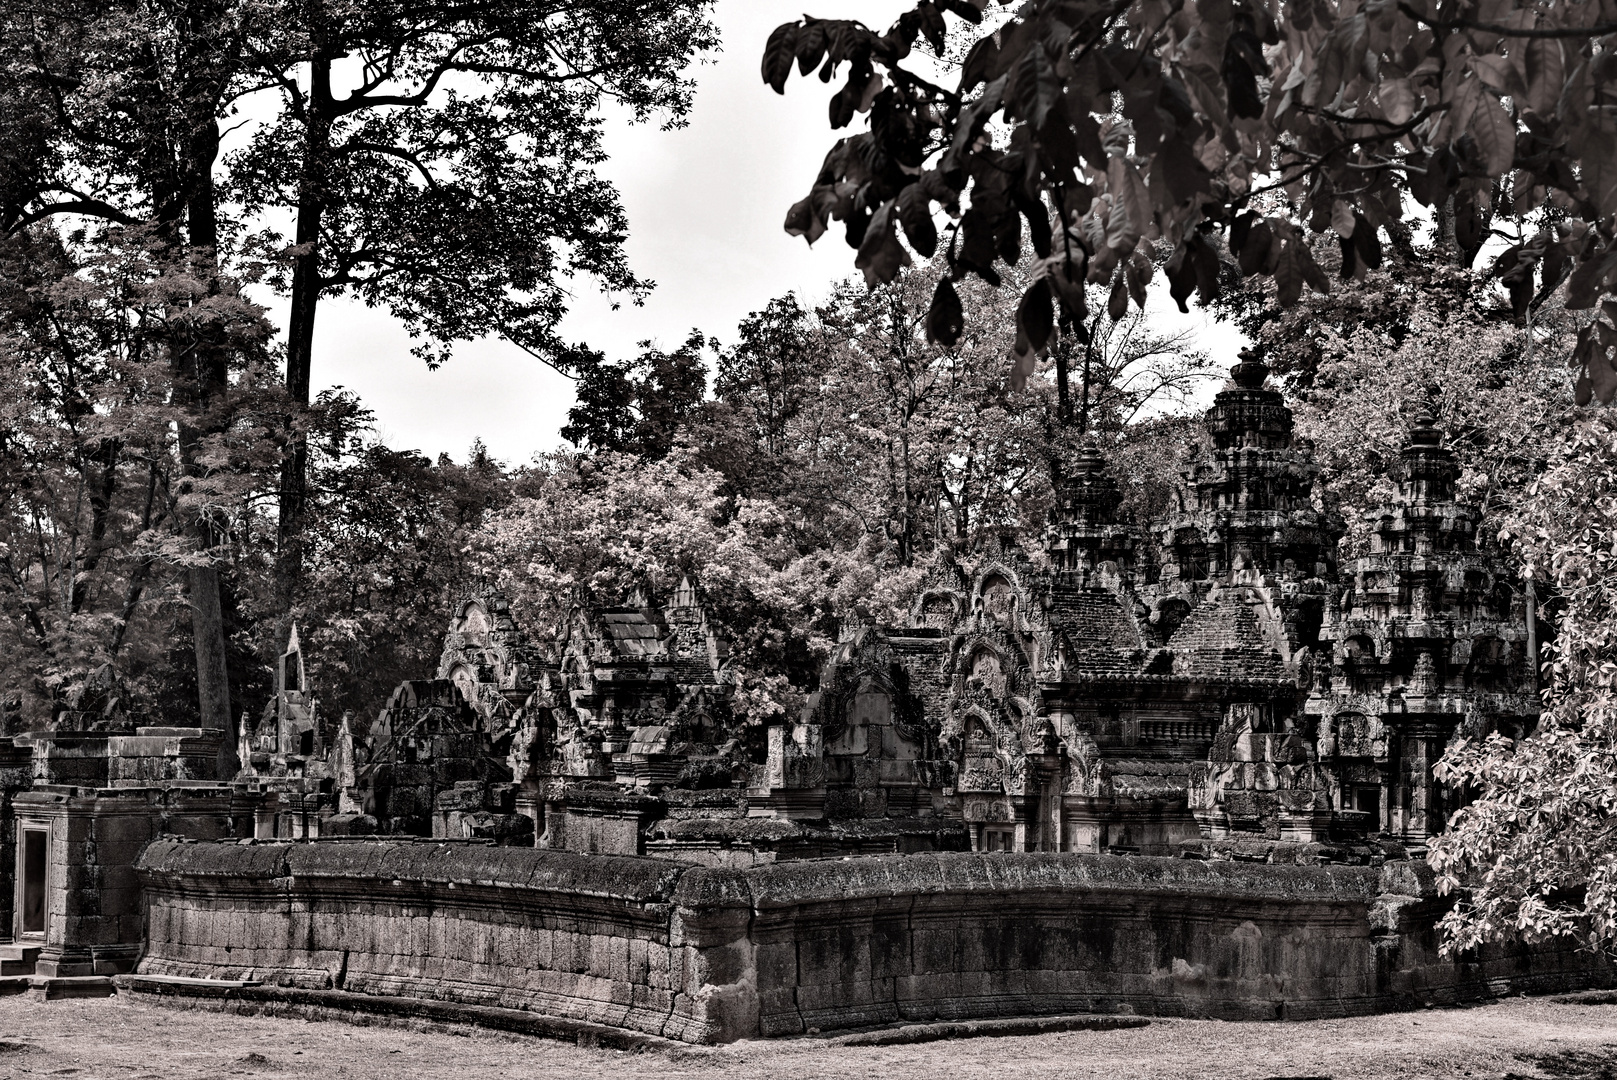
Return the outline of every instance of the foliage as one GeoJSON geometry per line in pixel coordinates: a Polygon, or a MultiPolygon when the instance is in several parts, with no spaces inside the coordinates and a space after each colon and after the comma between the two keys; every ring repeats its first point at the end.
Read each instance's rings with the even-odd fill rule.
{"type": "Polygon", "coordinates": [[[394,311],[431,351],[435,344],[500,332],[558,364],[567,350],[554,336],[571,275],[593,275],[609,288],[636,293],[646,286],[629,272],[621,254],[626,224],[615,190],[592,171],[602,162],[600,109],[605,101],[624,106],[635,119],[678,124],[690,107],[693,86],[682,70],[717,42],[705,0],[662,0],[632,5],[592,0],[489,0],[426,6],[378,0],[312,3],[256,0],[37,0],[9,6],[0,27],[7,66],[0,93],[22,135],[8,147],[0,225],[8,230],[61,214],[124,222],[229,210],[277,271],[270,280],[298,293],[293,308],[345,289],[394,311]],[[220,157],[221,121],[273,107],[239,151],[220,157]],[[152,155],[152,127],[166,123],[186,160],[177,168],[152,155]],[[294,210],[296,235],[282,235],[265,212],[294,210]],[[314,271],[307,283],[292,280],[293,263],[314,271]]]}
{"type": "MultiPolygon", "coordinates": [[[[1609,420],[1568,412],[1573,396],[1559,370],[1576,339],[1580,320],[1551,299],[1518,322],[1498,287],[1458,262],[1440,234],[1430,247],[1399,244],[1383,269],[1285,309],[1248,281],[1217,302],[1239,323],[1295,395],[1296,431],[1313,443],[1328,498],[1367,509],[1389,492],[1409,424],[1421,411],[1435,414],[1460,465],[1459,494],[1485,505],[1485,528],[1503,539],[1509,563],[1535,582],[1538,596],[1569,605],[1573,620],[1561,622],[1552,654],[1587,658],[1609,648],[1614,613],[1595,582],[1617,536],[1605,511],[1614,446],[1609,420]]],[[[1448,891],[1467,890],[1444,924],[1444,947],[1453,953],[1490,940],[1572,934],[1592,943],[1610,931],[1593,932],[1606,899],[1579,886],[1611,854],[1603,846],[1608,814],[1610,749],[1601,747],[1599,729],[1578,719],[1592,714],[1588,670],[1557,659],[1544,720],[1529,738],[1519,730],[1450,745],[1435,774],[1473,802],[1454,816],[1448,833],[1431,840],[1431,856],[1448,891]]],[[[1364,552],[1369,522],[1350,519],[1344,557],[1364,552]]],[[[1330,268],[1333,254],[1321,251],[1320,262],[1330,268]]]]}
{"type": "Polygon", "coordinates": [[[231,537],[250,513],[259,477],[277,452],[265,429],[275,398],[265,345],[269,332],[260,310],[229,292],[213,293],[191,264],[168,261],[166,246],[137,230],[118,230],[69,250],[52,231],[36,228],[0,241],[0,642],[0,690],[13,695],[22,722],[46,722],[72,702],[88,682],[119,683],[124,704],[161,703],[166,714],[195,714],[195,674],[170,666],[176,619],[187,622],[182,576],[188,568],[230,561],[231,545],[206,550],[190,521],[207,520],[216,536],[231,537]],[[177,385],[184,374],[175,352],[194,348],[201,338],[223,352],[232,373],[227,393],[206,402],[207,417],[177,385]],[[184,431],[198,432],[188,469],[180,443],[184,431]]]}
{"type": "Polygon", "coordinates": [[[630,453],[652,459],[661,459],[672,449],[676,432],[693,418],[706,393],[706,372],[702,354],[709,344],[699,331],[693,331],[685,343],[672,353],[663,352],[650,341],[641,342],[642,354],[629,364],[612,364],[599,354],[580,369],[576,385],[576,404],[570,409],[568,423],[561,428],[562,437],[580,446],[596,450],[630,453]]]}
{"type": "MultiPolygon", "coordinates": [[[[436,670],[446,612],[481,583],[473,562],[472,543],[484,519],[512,500],[518,480],[475,443],[462,466],[443,455],[435,462],[416,452],[394,450],[380,443],[371,432],[372,415],[348,394],[329,391],[315,402],[316,431],[310,465],[311,497],[307,527],[306,599],[301,611],[301,639],[311,670],[318,673],[321,700],[330,718],[349,710],[362,716],[375,709],[397,683],[436,670]]],[[[278,615],[272,594],[261,595],[258,616],[268,623],[278,615]]],[[[266,581],[270,568],[262,566],[257,581],[266,581]]]]}
{"type": "Polygon", "coordinates": [[[717,627],[729,640],[738,670],[791,677],[801,685],[809,680],[826,643],[813,641],[816,599],[804,587],[795,549],[783,542],[779,519],[771,506],[744,501],[733,507],[721,492],[723,477],[700,464],[687,446],[654,461],[619,453],[561,454],[539,460],[527,483],[528,493],[488,519],[476,540],[489,579],[512,596],[513,611],[523,623],[542,635],[556,634],[575,604],[616,606],[637,593],[649,603],[666,602],[685,576],[699,581],[717,627]]]}
{"type": "Polygon", "coordinates": [[[679,124],[690,108],[693,84],[681,74],[698,55],[718,44],[705,0],[660,0],[630,5],[599,0],[479,0],[451,5],[401,5],[394,0],[276,5],[284,23],[260,22],[243,50],[243,79],[275,90],[280,112],[256,131],[246,149],[226,159],[225,192],[251,213],[282,206],[298,212],[293,236],[270,230],[258,238],[267,251],[288,251],[314,280],[282,282],[294,291],[349,292],[396,313],[433,363],[446,357],[445,343],[499,333],[548,361],[566,367],[571,350],[555,336],[572,277],[593,276],[606,288],[638,295],[648,286],[629,272],[621,251],[627,225],[616,191],[593,171],[602,161],[600,109],[610,100],[637,119],[679,124]]]}
{"type": "MultiPolygon", "coordinates": [[[[223,277],[259,274],[288,295],[281,477],[277,487],[277,604],[283,613],[266,633],[278,645],[299,603],[309,496],[307,430],[315,319],[321,298],[343,292],[390,309],[419,340],[418,352],[436,364],[455,341],[499,333],[561,369],[587,366],[594,355],[555,334],[574,278],[592,277],[604,288],[637,299],[650,285],[630,273],[621,250],[628,227],[615,189],[601,178],[601,110],[611,103],[637,119],[681,123],[693,94],[683,69],[716,42],[707,0],[476,0],[448,5],[359,0],[23,0],[0,15],[0,231],[50,220],[69,230],[84,219],[158,229],[170,244],[190,247],[223,277]],[[244,147],[223,153],[226,135],[246,127],[244,147]]],[[[211,629],[196,638],[199,650],[217,650],[216,568],[197,568],[195,609],[211,629]]],[[[199,692],[213,691],[212,723],[229,691],[218,676],[199,692]]]]}
{"type": "MultiPolygon", "coordinates": [[[[1007,387],[998,364],[1014,333],[1003,293],[969,282],[960,291],[974,318],[952,347],[928,340],[924,324],[937,273],[916,268],[873,290],[848,282],[811,309],[791,294],[744,318],[730,346],[694,334],[673,354],[648,344],[630,365],[601,364],[584,384],[567,433],[583,451],[541,459],[523,482],[534,492],[490,519],[478,538],[482,560],[534,626],[556,627],[574,602],[619,603],[636,591],[652,602],[666,599],[686,575],[698,583],[714,618],[733,643],[733,671],[761,716],[812,686],[844,620],[903,620],[928,570],[944,555],[969,560],[978,544],[1013,526],[1038,543],[1061,464],[1085,438],[1099,437],[1124,452],[1134,432],[1125,423],[1199,377],[1208,360],[1129,315],[1117,324],[1099,307],[1088,340],[1075,346],[1072,379],[1087,373],[1089,430],[1061,402],[1059,365],[1046,363],[1020,390],[1007,387]],[[716,349],[714,395],[703,399],[699,352],[716,349]]],[[[1131,500],[1155,509],[1165,503],[1190,426],[1158,420],[1125,471],[1131,500]]]]}
{"type": "Polygon", "coordinates": [[[1448,832],[1432,841],[1430,857],[1445,892],[1459,892],[1458,903],[1440,924],[1451,952],[1498,939],[1572,937],[1592,947],[1610,948],[1617,939],[1617,845],[1611,823],[1617,816],[1617,658],[1617,425],[1610,415],[1577,412],[1557,418],[1546,472],[1535,481],[1509,533],[1539,589],[1552,589],[1561,602],[1552,640],[1545,644],[1544,709],[1535,732],[1517,742],[1502,734],[1452,747],[1435,769],[1440,780],[1467,789],[1475,798],[1452,816],[1448,832]]]}
{"type": "MultiPolygon", "coordinates": [[[[1113,301],[1144,306],[1156,242],[1171,252],[1162,265],[1173,299],[1214,298],[1228,273],[1271,278],[1282,307],[1330,287],[1305,230],[1336,235],[1344,278],[1382,266],[1381,229],[1395,233],[1406,214],[1405,194],[1449,216],[1467,263],[1481,249],[1495,214],[1543,211],[1543,227],[1510,246],[1495,264],[1519,318],[1565,281],[1567,307],[1588,310],[1617,282],[1617,79],[1612,78],[1617,30],[1609,5],[1595,0],[1415,0],[1393,3],[1239,0],[1030,0],[993,28],[978,30],[957,69],[935,61],[965,24],[983,24],[987,0],[920,0],[883,34],[854,21],[802,18],[773,32],[762,57],[763,81],[782,93],[794,66],[827,82],[847,74],[829,103],[833,129],[867,112],[868,130],[838,140],[808,194],[787,213],[786,230],[814,242],[839,220],[869,282],[889,282],[912,258],[941,252],[950,274],[938,287],[928,317],[932,337],[953,344],[964,321],[953,283],[972,273],[994,285],[1023,255],[1024,221],[1035,264],[1018,304],[1012,377],[1025,379],[1058,324],[1081,324],[1088,307],[1083,283],[1108,286],[1113,301]],[[1233,267],[1219,257],[1220,235],[1234,257],[1233,267]],[[934,204],[951,218],[940,236],[934,204]]],[[[1579,401],[1617,397],[1617,301],[1578,333],[1579,401]]]]}
{"type": "Polygon", "coordinates": [[[810,528],[799,536],[801,544],[847,546],[855,536],[878,546],[892,545],[900,565],[941,548],[969,549],[985,534],[1007,526],[1041,528],[1063,463],[1086,437],[1114,443],[1132,420],[1176,403],[1205,374],[1209,360],[1178,336],[1156,333],[1130,314],[1116,324],[1100,311],[1085,341],[1063,335],[1052,358],[1020,390],[1005,385],[998,362],[1014,336],[1005,294],[971,282],[960,289],[973,319],[959,340],[948,348],[926,338],[925,318],[937,271],[917,268],[871,291],[849,282],[810,312],[789,296],[743,321],[738,344],[720,353],[720,373],[707,424],[692,429],[709,462],[731,481],[731,490],[793,507],[810,528]]]}

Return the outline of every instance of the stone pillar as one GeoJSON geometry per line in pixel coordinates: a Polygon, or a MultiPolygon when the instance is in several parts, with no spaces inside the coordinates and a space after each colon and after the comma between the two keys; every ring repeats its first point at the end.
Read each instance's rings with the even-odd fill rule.
{"type": "Polygon", "coordinates": [[[49,977],[109,975],[130,971],[139,952],[141,937],[140,890],[132,867],[142,847],[155,836],[151,807],[142,789],[98,795],[92,790],[54,787],[26,792],[14,801],[22,829],[43,829],[48,835],[45,886],[45,925],[41,951],[34,973],[49,977]]]}
{"type": "Polygon", "coordinates": [[[1112,809],[1090,795],[1065,795],[1062,800],[1064,812],[1063,851],[1090,854],[1102,854],[1106,843],[1107,822],[1112,809]]]}

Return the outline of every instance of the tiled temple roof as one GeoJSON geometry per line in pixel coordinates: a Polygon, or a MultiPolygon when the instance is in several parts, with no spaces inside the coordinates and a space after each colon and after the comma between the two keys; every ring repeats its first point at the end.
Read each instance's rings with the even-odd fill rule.
{"type": "Polygon", "coordinates": [[[1108,674],[1130,674],[1140,671],[1139,655],[1142,644],[1137,627],[1117,594],[1109,590],[1096,588],[1079,589],[1059,587],[1052,592],[1048,609],[1052,628],[1064,636],[1068,647],[1065,666],[1069,672],[1092,676],[1108,674]]]}
{"type": "Polygon", "coordinates": [[[1285,680],[1287,673],[1283,659],[1266,639],[1253,608],[1235,593],[1226,591],[1215,594],[1196,608],[1172,636],[1168,646],[1174,657],[1174,674],[1212,681],[1239,680],[1285,680]]]}

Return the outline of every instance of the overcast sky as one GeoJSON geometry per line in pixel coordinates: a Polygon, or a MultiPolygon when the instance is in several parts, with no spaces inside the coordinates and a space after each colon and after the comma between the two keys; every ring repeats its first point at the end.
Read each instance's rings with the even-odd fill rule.
{"type": "MultiPolygon", "coordinates": [[[[621,192],[629,219],[628,255],[633,270],[658,284],[643,306],[615,310],[583,281],[562,330],[570,340],[586,342],[616,359],[631,356],[642,339],[677,346],[693,327],[729,342],[741,317],[792,289],[812,301],[852,271],[853,254],[835,229],[812,249],[780,228],[788,206],[806,193],[833,138],[825,117],[832,87],[794,77],[782,98],[761,82],[758,59],[773,27],[807,12],[821,17],[855,17],[883,30],[907,4],[890,0],[719,0],[717,10],[724,50],[694,72],[699,87],[688,127],[668,132],[613,120],[605,141],[611,160],[602,170],[621,192]]],[[[313,378],[316,389],[340,384],[357,393],[378,416],[378,431],[390,446],[461,458],[479,436],[497,457],[514,464],[562,444],[558,431],[573,400],[571,383],[510,345],[494,340],[460,346],[449,364],[433,372],[409,353],[410,341],[389,315],[346,300],[323,301],[317,326],[313,378]]],[[[1163,290],[1154,290],[1152,309],[1167,323],[1192,325],[1217,360],[1233,363],[1239,336],[1198,313],[1180,317],[1163,290]]]]}

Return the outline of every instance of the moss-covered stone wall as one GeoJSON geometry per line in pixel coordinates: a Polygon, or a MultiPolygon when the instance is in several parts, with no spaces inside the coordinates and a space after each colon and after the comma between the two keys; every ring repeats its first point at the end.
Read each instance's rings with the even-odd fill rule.
{"type": "Polygon", "coordinates": [[[1505,949],[1457,963],[1437,957],[1434,924],[1444,908],[1421,864],[1318,868],[1113,856],[941,853],[794,862],[740,869],[699,867],[657,859],[451,844],[367,841],[305,844],[154,843],[140,861],[149,915],[143,974],[262,980],[279,985],[430,998],[534,1011],[691,1041],[719,1041],[915,1021],[1096,1011],[1231,1018],[1296,1018],[1343,1015],[1606,983],[1609,970],[1566,949],[1505,949]]]}

